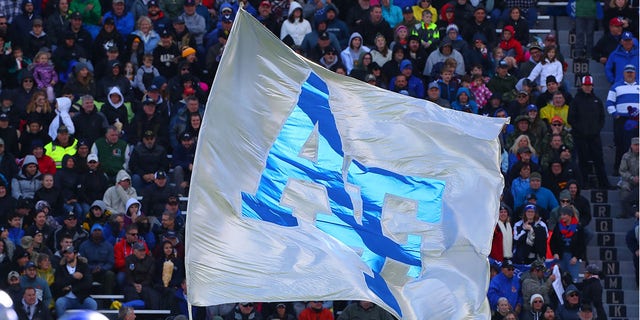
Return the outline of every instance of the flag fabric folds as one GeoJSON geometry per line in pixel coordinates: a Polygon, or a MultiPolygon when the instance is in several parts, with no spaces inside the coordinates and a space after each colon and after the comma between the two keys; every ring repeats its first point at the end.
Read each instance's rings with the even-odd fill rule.
{"type": "Polygon", "coordinates": [[[443,109],[431,103],[390,92],[331,72],[297,55],[242,9],[236,18],[208,100],[192,176],[186,228],[186,265],[189,303],[202,306],[245,301],[370,300],[402,319],[490,319],[486,298],[489,276],[487,257],[498,211],[499,195],[503,184],[499,169],[499,144],[496,138],[505,121],[443,109]]]}

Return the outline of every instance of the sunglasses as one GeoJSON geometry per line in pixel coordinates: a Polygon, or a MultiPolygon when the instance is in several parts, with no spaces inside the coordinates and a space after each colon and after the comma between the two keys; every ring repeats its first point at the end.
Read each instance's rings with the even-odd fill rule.
{"type": "Polygon", "coordinates": [[[574,297],[578,296],[578,294],[574,292],[567,295],[570,297],[574,297]]]}
{"type": "Polygon", "coordinates": [[[564,125],[560,124],[552,124],[552,126],[556,127],[560,127],[564,125]]]}

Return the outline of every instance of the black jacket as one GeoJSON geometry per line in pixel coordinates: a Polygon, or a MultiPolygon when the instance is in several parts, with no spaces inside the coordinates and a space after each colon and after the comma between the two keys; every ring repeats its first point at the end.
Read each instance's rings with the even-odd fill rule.
{"type": "Polygon", "coordinates": [[[65,257],[61,260],[59,265],[55,268],[55,280],[52,287],[55,296],[59,297],[64,295],[69,292],[62,290],[67,286],[71,285],[71,290],[80,302],[84,301],[90,294],[92,283],[92,275],[86,262],[81,261],[84,259],[79,257],[76,266],[76,272],[80,272],[83,276],[80,280],[76,279],[67,271],[65,257]]]}
{"type": "Polygon", "coordinates": [[[48,307],[44,305],[42,301],[37,300],[35,309],[33,314],[31,318],[29,318],[22,302],[20,301],[14,305],[14,310],[15,310],[19,320],[48,320],[52,319],[51,313],[49,311],[48,307]]]}
{"type": "Polygon", "coordinates": [[[570,105],[568,113],[568,122],[572,128],[572,135],[576,137],[590,137],[599,135],[604,125],[605,119],[605,109],[602,100],[592,93],[588,94],[579,89],[570,105]]]}

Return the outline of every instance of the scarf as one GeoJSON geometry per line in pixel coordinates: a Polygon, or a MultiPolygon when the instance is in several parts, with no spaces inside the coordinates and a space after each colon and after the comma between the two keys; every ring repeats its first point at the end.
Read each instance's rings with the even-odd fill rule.
{"type": "Polygon", "coordinates": [[[572,238],[576,232],[577,230],[578,222],[576,218],[577,217],[572,217],[570,223],[566,224],[562,221],[559,222],[559,228],[564,242],[566,247],[570,246],[572,238]]]}
{"type": "Polygon", "coordinates": [[[505,223],[499,220],[497,224],[503,236],[502,239],[503,251],[503,255],[505,259],[513,257],[512,256],[512,251],[513,233],[512,228],[510,223],[505,223]]]}

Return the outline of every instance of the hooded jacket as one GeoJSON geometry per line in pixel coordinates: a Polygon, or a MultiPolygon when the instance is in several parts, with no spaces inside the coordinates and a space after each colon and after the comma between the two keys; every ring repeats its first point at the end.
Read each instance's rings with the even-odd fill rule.
{"type": "Polygon", "coordinates": [[[29,199],[34,197],[35,193],[42,185],[42,176],[40,172],[36,171],[35,175],[31,176],[26,173],[26,169],[27,165],[34,164],[38,167],[38,164],[35,156],[31,155],[27,155],[24,160],[21,171],[18,174],[16,178],[12,179],[11,187],[11,191],[12,195],[15,199],[20,199],[27,198],[29,199]]]}
{"type": "Polygon", "coordinates": [[[56,139],[57,133],[58,128],[62,125],[66,126],[68,130],[71,135],[75,134],[75,127],[69,113],[72,103],[70,99],[66,97],[56,98],[57,107],[55,111],[56,115],[51,123],[49,127],[48,133],[52,140],[56,139]]]}
{"type": "Polygon", "coordinates": [[[478,106],[476,102],[472,98],[471,92],[468,88],[464,87],[460,87],[457,91],[456,96],[456,100],[451,103],[452,109],[460,111],[468,112],[478,114],[478,106]],[[466,94],[468,98],[468,102],[464,104],[459,102],[459,98],[462,93],[466,94]]]}
{"type": "Polygon", "coordinates": [[[347,48],[344,49],[340,54],[340,58],[347,71],[347,74],[350,74],[354,67],[360,56],[364,52],[370,52],[370,49],[363,44],[364,42],[362,35],[357,32],[353,32],[350,37],[347,48]],[[352,40],[356,38],[360,38],[362,45],[357,50],[353,50],[351,47],[352,40]]]}
{"type": "MultiPolygon", "coordinates": [[[[290,36],[292,38],[295,45],[301,45],[305,35],[311,32],[312,28],[309,22],[305,19],[300,20],[296,19],[291,23],[288,19],[283,22],[281,27],[280,38],[282,41],[286,36],[290,36]]],[[[289,18],[297,8],[298,9],[302,10],[302,6],[296,1],[291,1],[289,9],[288,14],[289,18]]]]}
{"type": "Polygon", "coordinates": [[[124,170],[120,170],[116,176],[116,184],[108,189],[105,193],[103,200],[107,206],[107,209],[113,213],[123,213],[126,211],[127,205],[126,207],[127,201],[131,198],[136,198],[137,194],[136,190],[131,186],[126,190],[121,186],[117,182],[121,181],[125,179],[131,179],[130,175],[124,170]]]}
{"type": "Polygon", "coordinates": [[[123,124],[126,129],[129,123],[129,111],[130,105],[126,103],[124,97],[119,88],[120,87],[115,86],[110,89],[105,103],[101,107],[100,111],[106,118],[108,123],[112,125],[118,120],[123,124]],[[120,96],[120,100],[118,103],[114,103],[111,96],[114,94],[120,96]]]}
{"type": "Polygon", "coordinates": [[[66,165],[67,161],[73,157],[69,155],[64,155],[62,161],[62,167],[57,170],[55,177],[55,185],[61,189],[63,197],[65,202],[72,199],[79,200],[78,194],[78,190],[80,183],[80,177],[74,168],[67,168],[66,165]]]}

